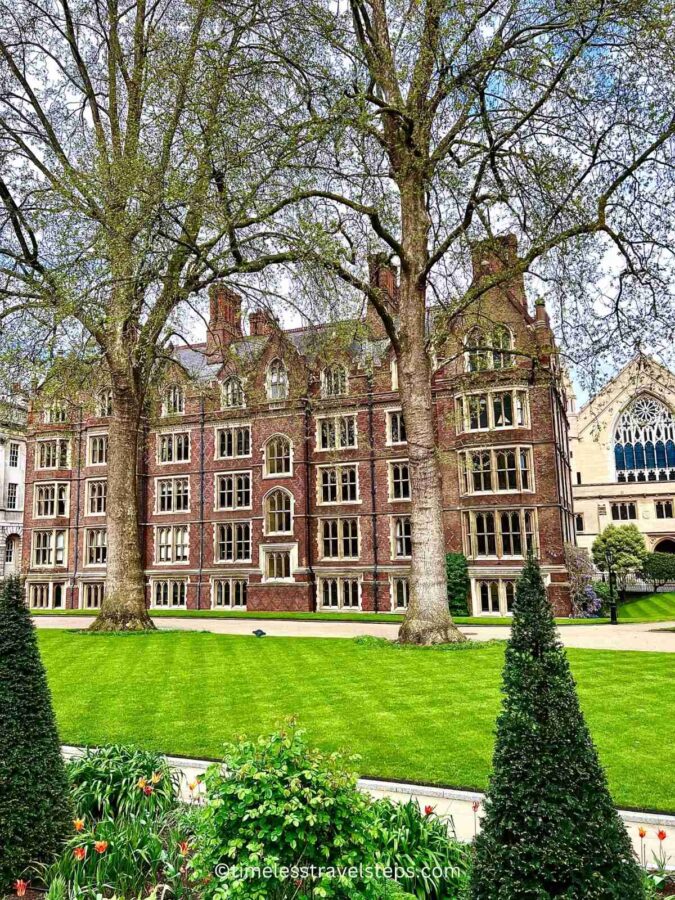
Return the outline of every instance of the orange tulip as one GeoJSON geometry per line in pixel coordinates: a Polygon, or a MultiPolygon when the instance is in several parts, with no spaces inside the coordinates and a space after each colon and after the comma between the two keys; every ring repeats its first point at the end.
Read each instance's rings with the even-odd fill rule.
{"type": "Polygon", "coordinates": [[[75,831],[80,832],[84,829],[85,821],[81,818],[77,818],[73,820],[73,824],[75,831]]]}
{"type": "Polygon", "coordinates": [[[178,847],[180,852],[184,857],[188,853],[189,849],[189,844],[187,840],[183,840],[178,842],[178,847]]]}
{"type": "Polygon", "coordinates": [[[28,887],[28,882],[21,879],[17,879],[14,884],[14,889],[17,897],[21,897],[25,896],[27,887],[28,887]]]}
{"type": "Polygon", "coordinates": [[[142,777],[138,779],[137,785],[139,789],[143,789],[146,787],[147,783],[147,779],[146,779],[142,777]]]}
{"type": "Polygon", "coordinates": [[[188,786],[191,791],[195,791],[199,784],[199,782],[195,780],[194,780],[190,782],[189,782],[188,786]]]}
{"type": "Polygon", "coordinates": [[[73,851],[73,855],[76,860],[81,861],[85,860],[86,854],[86,847],[82,846],[80,847],[76,847],[73,851]]]}
{"type": "Polygon", "coordinates": [[[667,834],[664,829],[659,829],[657,833],[657,838],[658,836],[659,841],[663,841],[667,838],[667,834]]]}
{"type": "Polygon", "coordinates": [[[97,853],[102,854],[107,850],[108,846],[108,842],[104,840],[99,840],[94,843],[94,848],[97,853]]]}
{"type": "Polygon", "coordinates": [[[638,832],[640,839],[644,839],[646,835],[646,829],[642,826],[638,828],[638,832]]]}

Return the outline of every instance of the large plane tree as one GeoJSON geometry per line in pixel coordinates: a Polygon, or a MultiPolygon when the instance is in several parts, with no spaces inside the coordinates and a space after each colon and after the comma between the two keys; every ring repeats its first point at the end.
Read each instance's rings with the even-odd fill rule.
{"type": "Polygon", "coordinates": [[[280,90],[281,68],[264,54],[283,8],[246,0],[220,7],[209,0],[131,0],[127,4],[111,0],[0,0],[0,312],[5,362],[29,355],[41,379],[68,378],[86,393],[101,372],[111,388],[113,413],[109,425],[107,593],[95,628],[152,628],[146,607],[139,535],[138,482],[139,437],[150,394],[170,354],[169,341],[183,303],[217,278],[250,275],[294,256],[269,220],[284,186],[283,166],[302,144],[302,123],[307,111],[297,106],[291,77],[280,90]]]}
{"type": "Polygon", "coordinates": [[[335,126],[314,161],[304,214],[326,237],[316,256],[340,279],[365,293],[377,309],[397,357],[401,401],[406,423],[412,482],[412,579],[409,609],[400,634],[401,640],[423,643],[461,639],[448,613],[445,583],[441,477],[432,416],[432,347],[427,326],[427,309],[432,301],[445,309],[447,322],[493,288],[535,269],[578,274],[574,285],[583,283],[591,262],[609,255],[618,265],[611,309],[599,304],[598,314],[619,324],[638,323],[630,311],[648,299],[652,318],[664,313],[663,277],[671,263],[668,211],[672,196],[674,25],[668,4],[610,0],[419,0],[340,0],[301,0],[287,27],[324,47],[323,66],[304,69],[316,117],[335,126]],[[504,244],[494,239],[511,231],[517,235],[521,254],[475,281],[464,276],[473,243],[486,240],[498,256],[504,244]],[[383,252],[401,268],[397,310],[365,276],[368,254],[383,252]]]}

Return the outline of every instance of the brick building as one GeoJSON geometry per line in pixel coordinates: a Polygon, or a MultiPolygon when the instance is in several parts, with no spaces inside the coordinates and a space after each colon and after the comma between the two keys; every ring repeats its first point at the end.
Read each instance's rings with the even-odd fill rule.
{"type": "MultiPolygon", "coordinates": [[[[365,321],[283,331],[265,311],[250,314],[248,334],[243,333],[239,296],[221,284],[211,290],[209,335],[205,344],[175,348],[176,368],[148,419],[142,461],[141,516],[149,606],[262,610],[354,609],[386,612],[404,609],[407,602],[410,543],[410,500],[405,427],[398,400],[396,363],[375,313],[369,310],[365,321]]],[[[547,313],[541,304],[530,314],[521,280],[488,292],[438,339],[433,389],[442,466],[447,549],[468,555],[472,585],[470,605],[473,614],[506,614],[512,602],[514,583],[529,547],[539,553],[552,600],[561,612],[568,606],[563,546],[573,535],[565,405],[547,313]]],[[[107,424],[112,413],[110,395],[104,388],[88,404],[57,403],[30,415],[23,560],[29,603],[34,607],[96,608],[105,590],[107,424]]],[[[397,302],[394,271],[373,261],[371,275],[397,302]]],[[[480,278],[502,264],[497,255],[475,251],[475,277],[480,278]]],[[[514,241],[505,238],[499,255],[515,253],[514,241]]]]}

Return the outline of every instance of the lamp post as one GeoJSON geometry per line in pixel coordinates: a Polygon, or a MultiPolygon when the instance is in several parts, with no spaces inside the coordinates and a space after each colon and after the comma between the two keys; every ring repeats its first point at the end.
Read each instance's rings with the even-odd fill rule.
{"type": "Polygon", "coordinates": [[[610,608],[610,623],[614,625],[618,624],[616,599],[614,592],[614,573],[613,568],[614,560],[614,556],[611,550],[607,549],[605,553],[605,559],[608,571],[609,585],[609,592],[610,596],[609,600],[610,608]]]}

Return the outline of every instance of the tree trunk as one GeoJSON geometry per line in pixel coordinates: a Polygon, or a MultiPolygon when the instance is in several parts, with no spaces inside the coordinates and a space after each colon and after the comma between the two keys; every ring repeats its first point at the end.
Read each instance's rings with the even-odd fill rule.
{"type": "Polygon", "coordinates": [[[426,280],[422,275],[427,259],[427,239],[428,219],[422,190],[414,187],[408,191],[405,187],[401,190],[402,234],[405,257],[402,261],[399,297],[400,329],[400,345],[398,353],[399,388],[408,444],[412,499],[411,529],[412,537],[411,587],[408,611],[399,632],[399,640],[406,643],[430,644],[466,641],[453,622],[449,612],[445,564],[446,549],[443,522],[442,484],[435,434],[431,384],[432,370],[426,347],[426,280]]]}
{"type": "Polygon", "coordinates": [[[132,380],[112,374],[113,415],[110,421],[108,451],[107,506],[107,535],[108,539],[106,593],[101,609],[90,630],[99,631],[134,630],[153,629],[154,625],[147,611],[140,541],[138,477],[139,443],[142,404],[137,390],[129,386],[132,380]]]}

